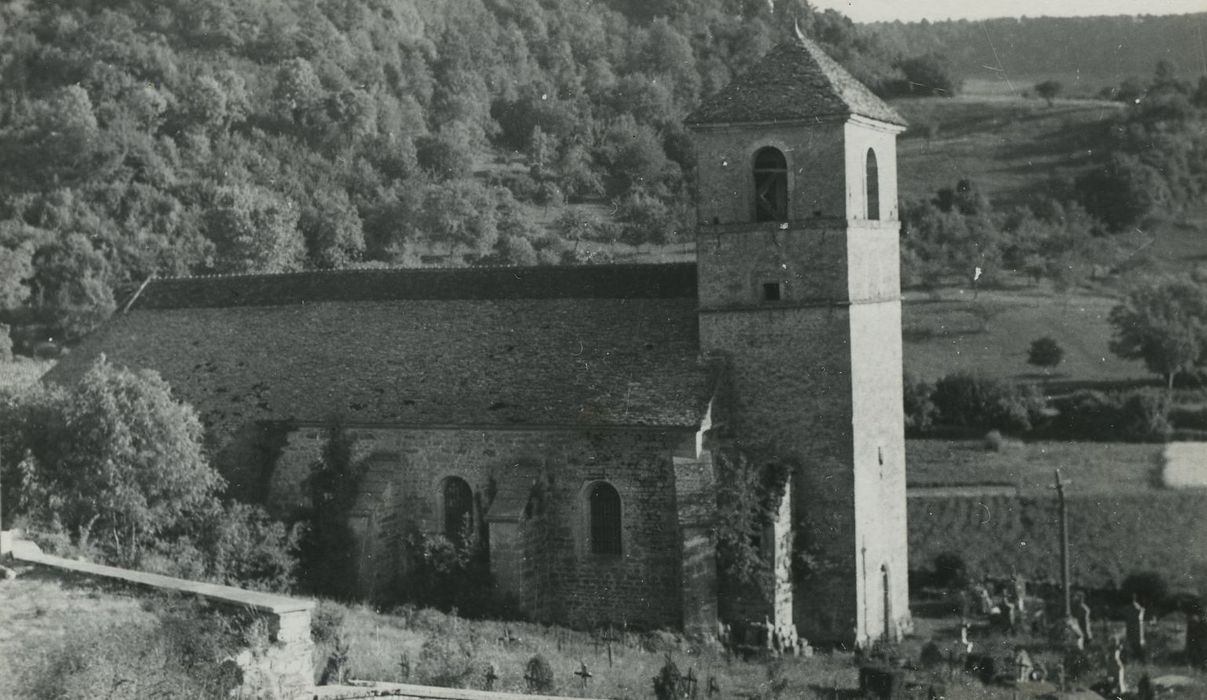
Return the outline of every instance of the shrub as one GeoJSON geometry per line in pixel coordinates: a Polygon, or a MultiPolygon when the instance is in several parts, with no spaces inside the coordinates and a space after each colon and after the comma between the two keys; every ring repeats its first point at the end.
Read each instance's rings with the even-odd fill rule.
{"type": "Polygon", "coordinates": [[[961,555],[951,552],[944,552],[935,557],[933,568],[933,583],[937,586],[953,590],[963,588],[969,584],[970,579],[966,562],[961,555]]]}
{"type": "Polygon", "coordinates": [[[932,398],[935,407],[936,421],[945,425],[969,427],[1015,433],[1024,432],[1031,428],[1031,413],[1038,410],[1038,398],[1019,391],[1012,383],[965,373],[946,375],[936,383],[932,398]]]}
{"type": "Polygon", "coordinates": [[[1120,413],[1120,426],[1122,437],[1130,442],[1164,441],[1173,430],[1169,422],[1169,401],[1168,394],[1151,390],[1137,390],[1124,395],[1120,413]]]}
{"type": "Polygon", "coordinates": [[[1042,368],[1054,368],[1060,364],[1064,356],[1064,349],[1053,338],[1045,336],[1033,341],[1029,349],[1027,363],[1042,368]]]}
{"type": "Polygon", "coordinates": [[[1169,401],[1165,393],[1149,389],[1141,389],[1123,393],[1109,394],[1097,391],[1081,391],[1053,402],[1057,413],[1042,429],[1046,437],[1061,439],[1144,442],[1165,440],[1173,431],[1169,419],[1169,401]]]}
{"type": "Polygon", "coordinates": [[[1155,609],[1164,605],[1169,595],[1169,588],[1167,582],[1160,573],[1153,571],[1143,571],[1130,574],[1123,581],[1120,591],[1129,602],[1133,597],[1145,608],[1155,609]]]}
{"type": "Polygon", "coordinates": [[[429,637],[421,648],[416,670],[420,683],[444,687],[462,687],[470,676],[474,674],[476,667],[474,662],[476,650],[472,639],[467,632],[455,629],[456,619],[452,617],[449,627],[442,632],[429,637]]]}
{"type": "Polygon", "coordinates": [[[903,380],[903,389],[905,428],[909,431],[924,432],[933,426],[936,410],[932,397],[934,389],[933,385],[906,374],[903,380]]]}
{"type": "Polygon", "coordinates": [[[525,677],[527,681],[529,690],[544,693],[553,691],[555,684],[553,671],[549,663],[544,656],[537,654],[530,659],[525,666],[525,677]]]}
{"type": "Polygon", "coordinates": [[[311,618],[311,638],[317,644],[325,644],[332,643],[341,636],[343,630],[346,612],[342,606],[325,600],[320,600],[313,612],[311,618]]]}

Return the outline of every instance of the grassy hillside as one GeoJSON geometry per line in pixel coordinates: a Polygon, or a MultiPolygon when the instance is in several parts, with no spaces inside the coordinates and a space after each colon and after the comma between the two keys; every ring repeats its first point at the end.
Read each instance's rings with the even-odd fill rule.
{"type": "Polygon", "coordinates": [[[1019,380],[1098,381],[1120,381],[1153,379],[1140,362],[1121,360],[1110,353],[1108,347],[1112,331],[1106,319],[1116,300],[1101,296],[1056,297],[1042,292],[981,292],[974,303],[971,293],[956,289],[945,291],[938,300],[914,294],[908,295],[904,306],[903,329],[906,370],[920,378],[931,380],[958,371],[980,372],[986,375],[1019,380]],[[1066,350],[1064,362],[1046,375],[1026,362],[1028,349],[1032,341],[1043,336],[1051,336],[1066,350]],[[985,324],[975,315],[979,307],[992,316],[985,324]]]}
{"type": "Polygon", "coordinates": [[[1021,204],[1034,195],[1045,192],[1053,178],[1070,178],[1088,169],[1093,150],[1102,143],[1105,123],[1121,111],[1121,103],[1092,100],[1058,100],[1051,108],[1040,99],[961,97],[950,99],[909,99],[893,103],[911,125],[899,142],[899,187],[903,198],[931,197],[941,187],[950,187],[962,179],[971,179],[994,203],[1021,204]]]}

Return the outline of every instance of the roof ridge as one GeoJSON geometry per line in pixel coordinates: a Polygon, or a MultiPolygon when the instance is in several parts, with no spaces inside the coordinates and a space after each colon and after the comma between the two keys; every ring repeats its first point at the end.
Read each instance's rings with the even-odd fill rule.
{"type": "Polygon", "coordinates": [[[683,120],[687,125],[800,121],[829,117],[858,115],[883,122],[905,126],[906,122],[902,117],[821,48],[817,42],[803,37],[796,37],[775,45],[761,59],[715,94],[706,99],[683,120]]]}
{"type": "Polygon", "coordinates": [[[350,274],[381,272],[416,273],[434,273],[438,272],[461,273],[491,270],[536,270],[583,269],[645,268],[695,265],[691,262],[674,261],[647,263],[632,262],[595,264],[517,265],[500,264],[494,265],[476,265],[460,267],[437,266],[411,267],[406,266],[325,268],[283,271],[279,272],[241,272],[192,274],[168,276],[152,275],[142,284],[162,282],[204,280],[215,279],[278,279],[292,276],[350,274]]]}

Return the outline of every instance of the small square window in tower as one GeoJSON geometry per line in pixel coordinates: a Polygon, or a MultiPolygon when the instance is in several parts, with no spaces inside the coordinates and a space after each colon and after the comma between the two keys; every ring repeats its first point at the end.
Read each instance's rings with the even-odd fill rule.
{"type": "Polygon", "coordinates": [[[782,285],[778,282],[767,282],[762,285],[762,293],[763,301],[770,302],[778,302],[782,300],[782,285]]]}
{"type": "Polygon", "coordinates": [[[782,152],[775,148],[767,147],[756,152],[754,163],[755,207],[755,221],[788,221],[788,183],[786,159],[782,152]]]}

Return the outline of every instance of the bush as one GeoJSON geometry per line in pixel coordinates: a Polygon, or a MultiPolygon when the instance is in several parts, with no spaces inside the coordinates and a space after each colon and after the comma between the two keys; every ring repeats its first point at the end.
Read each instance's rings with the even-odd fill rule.
{"type": "Polygon", "coordinates": [[[345,608],[337,604],[324,600],[320,600],[313,612],[311,618],[311,638],[317,644],[324,644],[333,643],[342,635],[346,613],[345,608]]]}
{"type": "Polygon", "coordinates": [[[934,389],[933,385],[906,374],[903,380],[903,390],[905,425],[906,431],[917,432],[924,432],[933,426],[936,410],[932,397],[934,389]]]}
{"type": "Polygon", "coordinates": [[[530,659],[525,666],[525,677],[528,683],[529,690],[542,693],[547,693],[553,691],[555,684],[553,671],[548,661],[542,655],[538,654],[530,659]]]}
{"type": "Polygon", "coordinates": [[[945,552],[935,557],[933,568],[933,585],[952,590],[960,589],[968,585],[970,581],[967,565],[962,556],[952,552],[945,552]]]}
{"type": "Polygon", "coordinates": [[[1014,433],[1027,432],[1031,427],[1031,415],[1041,408],[1038,397],[1020,392],[1012,383],[965,373],[946,375],[936,383],[932,396],[937,422],[951,426],[960,426],[1014,433]]]}
{"type": "Polygon", "coordinates": [[[1053,338],[1045,336],[1033,341],[1029,349],[1027,363],[1042,368],[1053,368],[1059,365],[1064,357],[1064,350],[1053,338]]]}
{"type": "Polygon", "coordinates": [[[1141,389],[1122,393],[1110,394],[1097,391],[1082,391],[1053,401],[1057,414],[1044,425],[1042,431],[1046,437],[1057,439],[1145,442],[1166,440],[1172,432],[1168,397],[1164,392],[1148,389],[1141,389]]]}
{"type": "Polygon", "coordinates": [[[450,624],[445,630],[428,638],[424,643],[420,651],[416,672],[420,683],[444,687],[463,687],[466,682],[476,669],[475,660],[476,651],[474,641],[466,631],[456,630],[456,618],[450,618],[450,624]]]}
{"type": "Polygon", "coordinates": [[[1135,598],[1143,607],[1151,609],[1157,609],[1165,605],[1169,592],[1169,585],[1160,573],[1153,571],[1143,571],[1130,574],[1124,580],[1120,588],[1121,593],[1129,601],[1135,598]]]}

